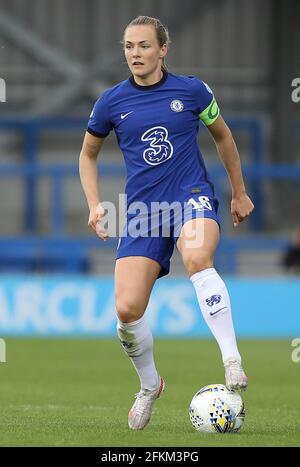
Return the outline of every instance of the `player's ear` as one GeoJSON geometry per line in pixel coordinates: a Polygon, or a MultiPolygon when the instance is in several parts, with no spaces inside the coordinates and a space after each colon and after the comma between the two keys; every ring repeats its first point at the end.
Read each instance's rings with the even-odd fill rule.
{"type": "Polygon", "coordinates": [[[161,51],[160,58],[164,58],[166,55],[168,51],[168,45],[166,44],[164,44],[161,49],[161,51]]]}

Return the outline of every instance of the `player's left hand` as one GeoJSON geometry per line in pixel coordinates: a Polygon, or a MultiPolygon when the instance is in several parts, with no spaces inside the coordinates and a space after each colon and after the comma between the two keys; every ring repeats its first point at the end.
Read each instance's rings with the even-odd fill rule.
{"type": "Polygon", "coordinates": [[[254,206],[246,191],[238,196],[233,196],[231,203],[231,212],[233,220],[234,227],[236,227],[246,218],[251,214],[254,209],[254,206]]]}
{"type": "Polygon", "coordinates": [[[101,239],[105,241],[109,238],[108,231],[102,226],[102,222],[101,221],[105,213],[105,211],[100,202],[98,205],[91,207],[90,211],[88,224],[96,233],[101,239]]]}

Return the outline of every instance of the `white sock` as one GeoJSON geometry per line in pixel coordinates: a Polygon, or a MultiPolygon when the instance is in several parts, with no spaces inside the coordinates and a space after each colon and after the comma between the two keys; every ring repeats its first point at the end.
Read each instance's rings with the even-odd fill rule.
{"type": "Polygon", "coordinates": [[[143,317],[136,321],[129,323],[118,322],[117,328],[120,341],[125,351],[130,358],[137,372],[140,379],[141,387],[143,389],[153,390],[158,388],[159,384],[159,376],[155,366],[153,352],[153,338],[151,330],[148,324],[143,315],[143,317]]]}
{"type": "Polygon", "coordinates": [[[214,268],[210,268],[194,274],[190,278],[194,286],[203,316],[212,333],[217,341],[221,351],[223,362],[230,357],[237,359],[241,362],[241,357],[238,350],[232,319],[230,300],[226,286],[223,281],[214,268]]]}

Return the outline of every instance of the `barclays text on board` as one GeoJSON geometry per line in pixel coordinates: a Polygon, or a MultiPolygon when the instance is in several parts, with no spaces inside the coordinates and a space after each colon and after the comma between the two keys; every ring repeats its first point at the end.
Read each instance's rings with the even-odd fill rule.
{"type": "MultiPolygon", "coordinates": [[[[2,276],[0,283],[0,336],[16,335],[25,336],[116,336],[116,322],[113,279],[109,278],[89,278],[82,276],[64,276],[37,278],[26,276],[2,276]]],[[[300,330],[300,313],[295,309],[289,307],[289,314],[285,312],[288,297],[296,296],[300,287],[300,281],[296,279],[276,280],[226,279],[230,293],[236,330],[239,337],[294,337],[296,329],[300,330]]],[[[163,337],[210,337],[210,333],[199,310],[194,290],[188,279],[165,279],[156,282],[146,313],[147,319],[155,335],[163,337]]]]}

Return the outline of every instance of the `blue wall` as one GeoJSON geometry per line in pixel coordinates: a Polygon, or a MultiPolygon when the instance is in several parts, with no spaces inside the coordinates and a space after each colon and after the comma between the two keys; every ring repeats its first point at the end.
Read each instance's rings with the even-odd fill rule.
{"type": "MultiPolygon", "coordinates": [[[[112,278],[90,278],[82,276],[62,276],[34,278],[33,276],[1,276],[0,281],[0,338],[10,335],[69,336],[109,336],[116,335],[116,324],[114,300],[114,287],[112,278]]],[[[271,280],[233,279],[227,278],[226,283],[230,292],[235,326],[238,337],[300,337],[300,308],[298,302],[300,287],[300,280],[292,279],[271,280]]],[[[147,311],[147,318],[156,336],[185,337],[210,337],[210,333],[199,310],[194,290],[188,279],[163,279],[156,282],[147,311]]]]}

